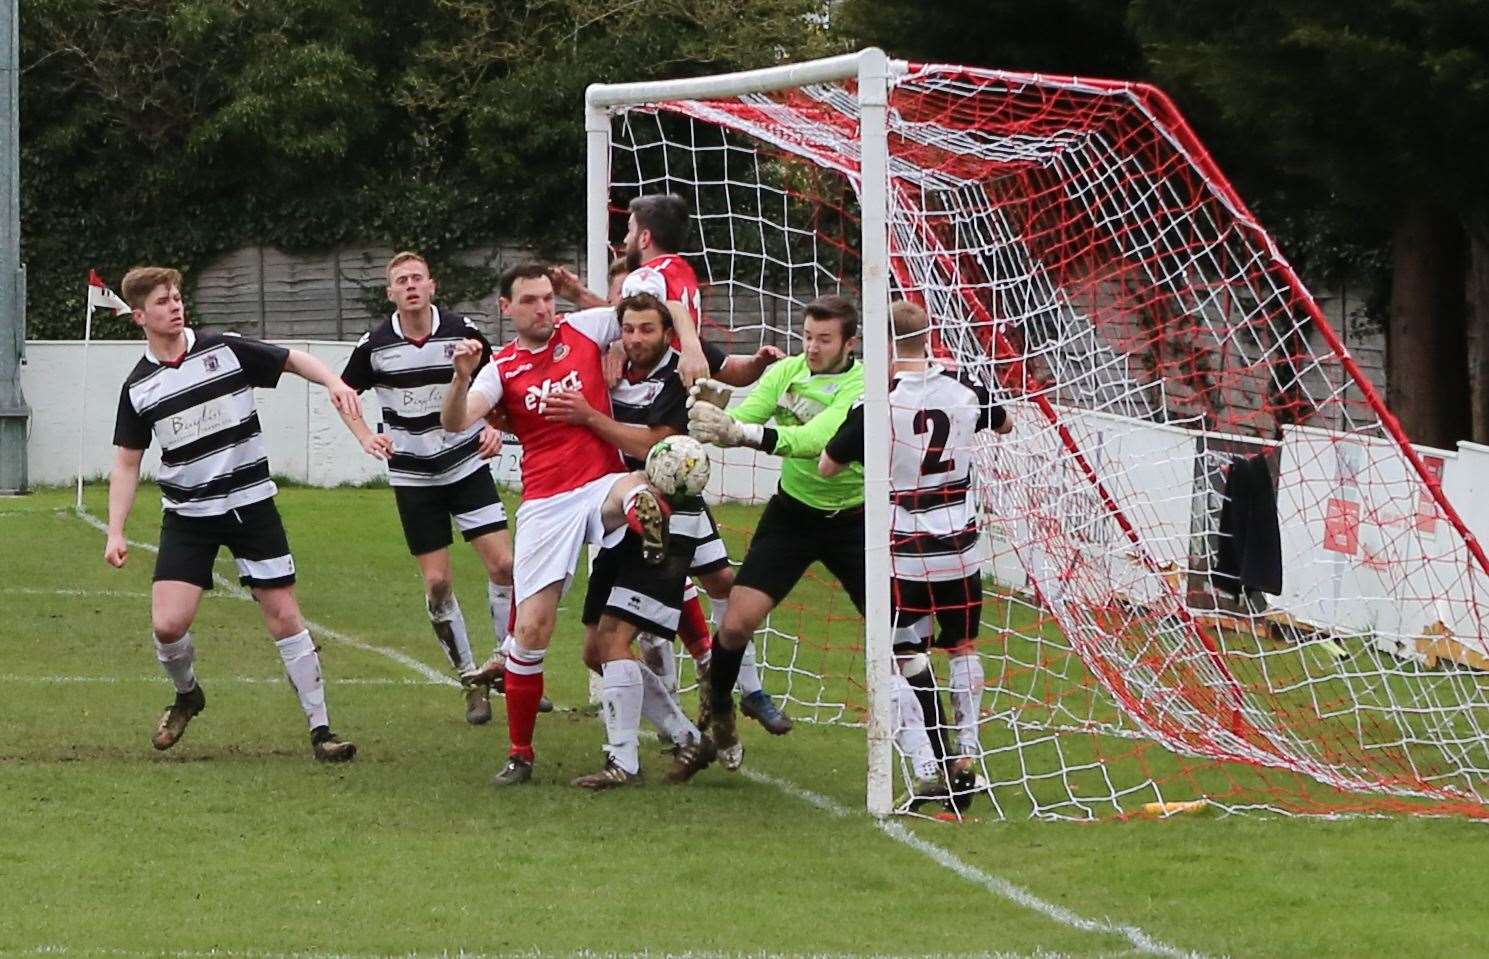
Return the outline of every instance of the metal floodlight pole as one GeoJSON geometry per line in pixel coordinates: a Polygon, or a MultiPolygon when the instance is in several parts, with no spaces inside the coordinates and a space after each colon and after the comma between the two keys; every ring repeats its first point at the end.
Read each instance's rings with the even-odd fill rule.
{"type": "Polygon", "coordinates": [[[27,439],[30,411],[20,387],[19,375],[25,340],[25,280],[19,254],[19,45],[18,41],[19,19],[18,0],[0,0],[0,129],[3,133],[3,145],[0,149],[0,493],[27,491],[27,439]]]}

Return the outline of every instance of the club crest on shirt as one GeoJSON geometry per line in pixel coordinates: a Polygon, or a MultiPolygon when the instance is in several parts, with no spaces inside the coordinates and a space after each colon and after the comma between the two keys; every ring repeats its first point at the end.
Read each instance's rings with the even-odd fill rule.
{"type": "Polygon", "coordinates": [[[569,345],[560,343],[555,349],[553,355],[554,362],[561,361],[569,354],[570,350],[569,345]]]}
{"type": "Polygon", "coordinates": [[[445,344],[443,352],[445,360],[452,360],[455,352],[456,344],[452,342],[445,344]]]}
{"type": "Polygon", "coordinates": [[[209,372],[215,372],[219,369],[220,361],[217,356],[210,354],[204,357],[203,362],[205,370],[209,372]]]}

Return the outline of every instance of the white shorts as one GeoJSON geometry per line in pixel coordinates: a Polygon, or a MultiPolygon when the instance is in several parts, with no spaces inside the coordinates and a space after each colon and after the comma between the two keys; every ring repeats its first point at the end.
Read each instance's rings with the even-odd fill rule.
{"type": "Polygon", "coordinates": [[[513,576],[515,600],[518,604],[554,582],[563,581],[563,592],[567,591],[585,545],[612,546],[622,539],[627,528],[624,523],[607,535],[603,529],[602,507],[611,488],[630,474],[616,473],[601,477],[575,489],[534,500],[523,499],[517,510],[513,576]]]}

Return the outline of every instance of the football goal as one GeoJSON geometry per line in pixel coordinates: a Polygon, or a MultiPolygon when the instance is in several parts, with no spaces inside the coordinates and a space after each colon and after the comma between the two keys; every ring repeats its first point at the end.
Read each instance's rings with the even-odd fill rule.
{"type": "MultiPolygon", "coordinates": [[[[915,775],[894,742],[907,719],[895,708],[890,549],[916,508],[890,490],[890,458],[906,448],[919,457],[936,438],[891,429],[889,303],[902,298],[926,308],[936,362],[982,387],[1015,427],[940,453],[969,458],[981,544],[970,569],[984,580],[974,676],[934,649],[928,656],[947,708],[922,711],[943,762],[972,766],[947,807],[986,817],[1106,818],[1201,809],[1323,815],[1405,812],[1489,818],[1489,563],[1463,516],[1485,451],[1432,452],[1413,446],[1284,257],[1168,98],[1149,85],[895,61],[875,49],[819,61],[689,80],[592,86],[588,93],[588,276],[600,290],[632,197],[661,191],[683,195],[694,217],[687,253],[704,284],[704,336],[743,352],[767,342],[798,353],[802,305],[822,293],[844,292],[862,304],[868,597],[864,619],[823,579],[776,612],[756,640],[767,686],[798,720],[864,725],[868,738],[868,810],[910,811],[894,799],[915,775]]],[[[753,463],[753,489],[713,489],[723,497],[769,496],[774,474],[769,456],[729,450],[753,463]]]]}

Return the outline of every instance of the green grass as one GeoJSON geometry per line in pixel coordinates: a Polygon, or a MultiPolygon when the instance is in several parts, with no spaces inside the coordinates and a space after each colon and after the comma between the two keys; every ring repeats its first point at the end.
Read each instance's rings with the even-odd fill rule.
{"type": "MultiPolygon", "coordinates": [[[[148,747],[149,730],[170,695],[149,648],[148,592],[153,556],[137,548],[122,572],[102,563],[103,536],[70,513],[70,490],[0,501],[0,909],[0,954],[149,955],[185,952],[351,954],[569,952],[1136,954],[1125,936],[1072,928],[976,886],[881,832],[866,814],[832,815],[768,783],[712,769],[684,789],[660,785],[661,759],[647,756],[652,785],[595,797],[569,788],[568,778],[599,765],[600,723],[573,708],[586,701],[573,592],[547,667],[550,692],[562,709],[539,722],[540,765],[534,787],[498,794],[486,784],[505,750],[504,724],[468,728],[459,695],[382,656],[322,639],[333,721],[364,750],[349,768],[311,763],[302,718],[252,604],[217,593],[206,599],[195,633],[209,706],[177,749],[158,755],[148,747]]],[[[970,864],[1083,917],[1139,926],[1152,939],[1212,956],[1481,956],[1484,924],[1470,892],[1489,881],[1482,826],[1451,819],[1305,819],[1203,816],[1084,824],[1032,821],[904,822],[911,831],[970,864]]],[[[421,605],[419,576],[403,545],[387,489],[287,490],[279,497],[299,565],[302,602],[308,617],[348,636],[439,664],[421,605]]],[[[861,648],[852,631],[847,605],[822,582],[808,583],[783,618],[783,629],[835,640],[801,646],[792,692],[823,705],[792,711],[825,719],[861,704],[861,648]]],[[[864,788],[862,731],[804,723],[787,739],[769,740],[747,727],[748,767],[860,810],[864,788]]],[[[457,589],[481,653],[489,641],[474,554],[456,550],[457,589]]],[[[143,489],[130,538],[154,543],[159,525],[153,490],[143,489]]],[[[1139,760],[1160,775],[1176,759],[1156,752],[1139,760]]],[[[89,511],[103,515],[104,489],[89,488],[89,511]]],[[[724,521],[748,528],[752,512],[734,509],[724,521]]],[[[770,672],[766,684],[780,692],[787,675],[770,672]]]]}

